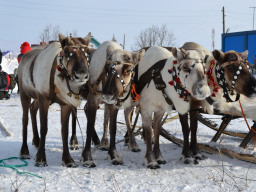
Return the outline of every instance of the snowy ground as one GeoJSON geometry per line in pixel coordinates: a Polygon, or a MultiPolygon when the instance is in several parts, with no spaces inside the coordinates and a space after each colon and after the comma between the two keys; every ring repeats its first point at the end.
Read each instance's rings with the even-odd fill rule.
{"type": "MultiPolygon", "coordinates": [[[[98,167],[89,169],[82,166],[80,161],[83,142],[86,136],[86,119],[82,110],[78,110],[78,117],[81,127],[81,132],[78,128],[78,136],[80,148],[78,151],[71,151],[71,155],[79,166],[76,168],[66,168],[61,166],[62,146],[60,124],[60,113],[58,104],[53,104],[50,109],[48,119],[49,128],[46,143],[46,152],[48,167],[39,168],[34,166],[34,158],[37,151],[31,144],[32,136],[31,124],[29,124],[28,138],[28,142],[31,158],[28,162],[28,166],[19,168],[19,171],[24,171],[41,176],[42,178],[26,175],[19,175],[12,169],[0,167],[0,191],[30,191],[47,191],[54,192],[59,191],[63,192],[70,191],[125,192],[125,191],[134,192],[142,191],[145,192],[167,192],[172,191],[176,192],[181,191],[187,192],[232,191],[256,191],[256,165],[216,154],[209,154],[203,153],[209,158],[196,165],[184,165],[179,161],[182,148],[161,137],[161,148],[163,156],[167,160],[167,164],[161,165],[161,169],[155,170],[150,170],[143,166],[145,151],[145,144],[138,135],[136,138],[142,152],[137,153],[133,153],[120,142],[117,146],[118,152],[122,155],[124,163],[122,166],[116,166],[111,164],[107,157],[107,152],[93,149],[93,158],[98,167]]],[[[0,131],[0,159],[18,156],[22,141],[22,110],[19,97],[16,88],[11,95],[10,100],[0,100],[0,121],[11,134],[11,136],[7,136],[3,131],[0,131]]],[[[209,142],[215,132],[200,123],[199,122],[198,137],[199,142],[209,142]]],[[[180,125],[178,119],[164,125],[164,128],[181,139],[182,134],[180,125]]],[[[238,119],[232,121],[228,128],[234,130],[248,131],[243,119],[238,119]]],[[[228,136],[222,137],[222,144],[234,147],[239,145],[241,139],[228,136]]],[[[98,110],[97,116],[96,127],[98,133],[100,137],[102,136],[103,114],[103,110],[98,110]]],[[[122,139],[126,129],[124,125],[118,124],[117,140],[122,139]]],[[[216,116],[207,116],[220,125],[220,117],[216,116]]],[[[118,121],[124,122],[122,109],[118,115],[118,121]]],[[[18,164],[18,161],[13,161],[9,164],[18,164]]],[[[13,69],[6,68],[6,72],[13,69]]],[[[137,125],[141,125],[140,119],[137,125]]],[[[85,104],[85,100],[81,107],[85,104]]],[[[251,121],[248,122],[252,125],[251,121]]]]}

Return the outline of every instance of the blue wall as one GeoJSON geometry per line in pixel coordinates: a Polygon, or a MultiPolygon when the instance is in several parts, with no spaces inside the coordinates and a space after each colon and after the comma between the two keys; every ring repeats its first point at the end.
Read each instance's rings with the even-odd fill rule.
{"type": "Polygon", "coordinates": [[[254,64],[254,62],[252,57],[253,55],[256,60],[256,31],[243,31],[245,32],[228,33],[222,34],[222,51],[225,52],[230,50],[234,50],[240,52],[244,52],[242,51],[248,50],[248,59],[249,63],[254,64]]]}

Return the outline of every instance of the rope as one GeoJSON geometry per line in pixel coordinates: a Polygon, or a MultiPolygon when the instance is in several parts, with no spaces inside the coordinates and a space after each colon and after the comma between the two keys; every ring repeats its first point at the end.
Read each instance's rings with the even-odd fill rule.
{"type": "Polygon", "coordinates": [[[0,162],[0,167],[10,168],[14,170],[19,174],[21,175],[24,174],[28,174],[32,176],[39,177],[37,178],[42,178],[42,177],[35,174],[34,174],[27,172],[22,172],[17,169],[19,167],[24,167],[28,165],[27,161],[24,160],[18,157],[9,157],[11,158],[1,159],[0,162]],[[25,164],[15,165],[9,165],[5,163],[5,161],[9,161],[12,160],[19,160],[23,162],[25,164]]]}
{"type": "Polygon", "coordinates": [[[244,113],[242,105],[240,100],[239,98],[239,102],[242,114],[245,121],[247,125],[248,129],[253,131],[255,135],[254,136],[254,146],[252,150],[254,150],[256,143],[256,132],[253,128],[252,126],[250,129],[250,127],[244,113]]]}

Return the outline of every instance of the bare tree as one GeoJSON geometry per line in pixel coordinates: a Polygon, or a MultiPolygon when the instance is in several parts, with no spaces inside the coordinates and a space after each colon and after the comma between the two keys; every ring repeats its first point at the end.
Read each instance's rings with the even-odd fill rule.
{"type": "Polygon", "coordinates": [[[50,36],[52,29],[52,25],[50,24],[48,25],[46,25],[42,32],[40,34],[40,39],[42,43],[43,41],[47,43],[48,44],[50,40],[50,36]]]}
{"type": "Polygon", "coordinates": [[[144,47],[150,47],[155,45],[162,46],[174,46],[175,44],[175,40],[176,40],[173,33],[167,29],[167,27],[165,24],[160,27],[155,25],[154,25],[151,27],[147,28],[144,30],[142,30],[136,39],[135,45],[133,49],[140,49],[144,47]]]}
{"type": "Polygon", "coordinates": [[[59,37],[58,36],[59,32],[60,34],[60,26],[58,25],[53,26],[51,24],[47,25],[46,25],[43,30],[40,34],[40,39],[42,43],[44,41],[47,45],[49,42],[50,41],[57,41],[59,37]]]}
{"type": "Polygon", "coordinates": [[[51,40],[55,40],[55,41],[59,40],[60,27],[61,26],[57,25],[55,27],[54,25],[51,36],[51,40]]]}

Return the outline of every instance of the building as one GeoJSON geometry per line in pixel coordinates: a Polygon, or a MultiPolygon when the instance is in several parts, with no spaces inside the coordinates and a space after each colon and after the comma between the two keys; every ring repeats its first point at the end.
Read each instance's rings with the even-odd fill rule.
{"type": "Polygon", "coordinates": [[[246,31],[230,33],[226,33],[222,34],[222,51],[225,52],[231,50],[233,50],[239,52],[243,52],[246,50],[248,50],[248,62],[252,64],[256,64],[256,30],[252,30],[254,31],[246,31]]]}

